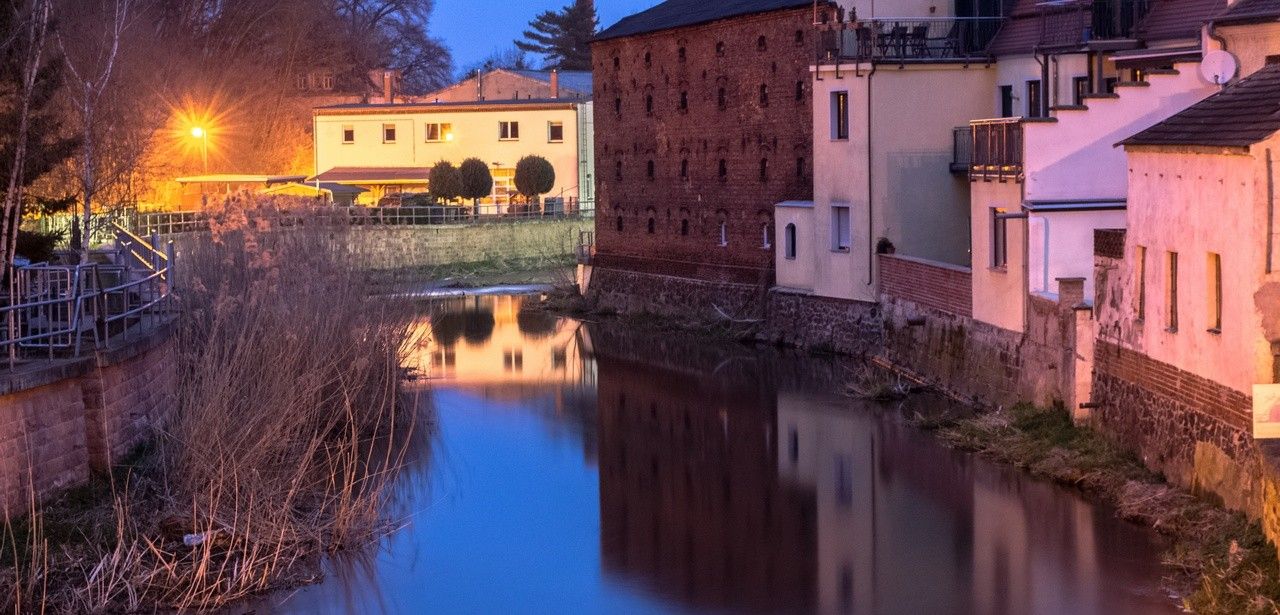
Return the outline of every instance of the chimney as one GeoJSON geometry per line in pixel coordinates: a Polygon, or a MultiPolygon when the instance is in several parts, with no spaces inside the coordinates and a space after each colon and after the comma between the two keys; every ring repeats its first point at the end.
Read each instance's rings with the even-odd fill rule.
{"type": "Polygon", "coordinates": [[[558,70],[552,69],[550,76],[550,82],[551,98],[555,99],[559,99],[559,79],[558,70]]]}
{"type": "Polygon", "coordinates": [[[393,97],[392,70],[384,70],[382,73],[383,98],[385,103],[390,104],[394,102],[393,97]]]}

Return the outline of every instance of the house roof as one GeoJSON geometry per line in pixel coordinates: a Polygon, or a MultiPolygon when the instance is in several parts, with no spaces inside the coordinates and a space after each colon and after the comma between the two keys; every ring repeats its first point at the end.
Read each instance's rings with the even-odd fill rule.
{"type": "Polygon", "coordinates": [[[1226,7],[1226,0],[1159,0],[1152,3],[1150,10],[1137,29],[1138,37],[1149,42],[1172,40],[1199,38],[1201,27],[1226,7]]]}
{"type": "Polygon", "coordinates": [[[261,183],[269,185],[292,182],[305,179],[305,175],[276,175],[254,174],[227,174],[211,174],[195,176],[178,177],[173,180],[181,184],[232,183],[261,183]]]}
{"type": "MultiPolygon", "coordinates": [[[[592,94],[592,71],[559,71],[559,88],[587,94],[592,94]]],[[[546,83],[550,83],[551,70],[530,70],[510,69],[507,71],[524,77],[546,83]]]]}
{"type": "Polygon", "coordinates": [[[1268,64],[1258,71],[1228,87],[1220,92],[1121,142],[1121,145],[1215,146],[1220,147],[1246,147],[1266,139],[1280,129],[1280,64],[1268,64]]]}
{"type": "Polygon", "coordinates": [[[540,109],[570,109],[584,101],[577,99],[514,99],[448,102],[380,103],[354,103],[330,105],[314,108],[313,113],[317,115],[339,115],[349,113],[410,113],[456,111],[498,111],[518,108],[531,110],[540,109]]]}
{"type": "Polygon", "coordinates": [[[598,41],[631,36],[680,27],[696,25],[738,16],[780,10],[813,6],[814,0],[667,0],[653,8],[625,17],[610,27],[598,33],[593,40],[598,41]]]}
{"type": "Polygon", "coordinates": [[[423,167],[334,167],[309,179],[310,184],[319,180],[323,186],[325,182],[342,183],[366,183],[370,184],[391,183],[425,183],[429,175],[429,168],[423,167]]]}
{"type": "Polygon", "coordinates": [[[1220,25],[1227,25],[1276,20],[1280,18],[1280,0],[1240,0],[1214,18],[1215,24],[1220,25]]]}
{"type": "MultiPolygon", "coordinates": [[[[1085,2],[1074,0],[1050,3],[1045,0],[1016,0],[1008,17],[988,49],[994,56],[1030,54],[1040,47],[1072,47],[1086,41],[1092,24],[1089,12],[1080,10],[1085,2]]],[[[1226,5],[1226,0],[1150,0],[1150,10],[1135,30],[1136,37],[1148,43],[1199,38],[1201,25],[1214,18],[1226,5]]],[[[1270,2],[1280,7],[1280,0],[1240,0],[1240,2],[1270,2]]]]}

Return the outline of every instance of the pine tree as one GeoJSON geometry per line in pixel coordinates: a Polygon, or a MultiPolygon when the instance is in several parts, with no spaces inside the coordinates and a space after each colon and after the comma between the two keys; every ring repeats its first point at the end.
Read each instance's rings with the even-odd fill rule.
{"type": "Polygon", "coordinates": [[[523,33],[525,40],[514,42],[521,51],[540,54],[546,58],[546,69],[586,71],[591,70],[590,42],[599,24],[593,0],[575,0],[572,4],[558,11],[545,11],[530,23],[530,28],[523,33]]]}

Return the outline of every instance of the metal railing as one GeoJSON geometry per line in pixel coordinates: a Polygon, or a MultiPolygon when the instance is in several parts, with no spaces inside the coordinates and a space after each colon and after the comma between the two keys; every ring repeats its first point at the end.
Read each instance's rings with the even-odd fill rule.
{"type": "Polygon", "coordinates": [[[821,32],[819,38],[819,58],[821,62],[847,61],[985,61],[991,58],[986,49],[1004,20],[1000,17],[947,17],[942,18],[894,19],[863,21],[840,24],[838,28],[821,32]]]}
{"type": "Polygon", "coordinates": [[[10,369],[29,361],[80,356],[88,338],[94,348],[101,348],[113,338],[158,321],[158,317],[173,311],[172,243],[162,252],[156,249],[154,240],[149,242],[116,225],[115,263],[95,263],[66,266],[39,264],[10,269],[10,291],[6,303],[0,306],[0,348],[4,349],[10,369]]]}
{"type": "Polygon", "coordinates": [[[575,253],[579,264],[591,264],[595,253],[595,232],[592,230],[579,230],[575,253]]]}
{"type": "Polygon", "coordinates": [[[970,126],[954,127],[952,137],[953,147],[952,158],[949,170],[953,173],[970,173],[972,165],[972,153],[973,145],[972,130],[970,126]]]}
{"type": "Polygon", "coordinates": [[[999,119],[975,120],[970,123],[970,168],[969,175],[971,180],[1021,181],[1023,177],[1023,118],[997,118],[999,119]]]}
{"type": "MultiPolygon", "coordinates": [[[[272,212],[267,218],[273,226],[281,227],[320,223],[344,224],[356,226],[371,225],[465,225],[501,222],[559,219],[590,218],[594,216],[594,203],[573,201],[560,208],[551,203],[541,209],[526,205],[364,207],[326,207],[294,212],[272,212]]],[[[171,212],[139,213],[134,219],[134,231],[142,235],[167,235],[208,230],[209,217],[202,211],[177,211],[171,212]]]]}

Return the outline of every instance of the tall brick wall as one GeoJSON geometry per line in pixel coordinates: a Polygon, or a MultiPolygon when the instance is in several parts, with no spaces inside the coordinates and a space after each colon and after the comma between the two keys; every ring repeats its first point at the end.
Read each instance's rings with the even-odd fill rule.
{"type": "Polygon", "coordinates": [[[90,466],[97,471],[107,471],[114,464],[152,437],[156,428],[174,412],[176,404],[177,377],[172,338],[166,335],[141,340],[114,355],[98,355],[94,369],[80,379],[85,402],[87,442],[90,466]]]}
{"type": "Polygon", "coordinates": [[[0,510],[15,515],[27,511],[32,493],[38,501],[55,492],[88,481],[90,470],[86,443],[85,408],[79,377],[70,377],[28,389],[0,396],[0,510]]]}
{"type": "Polygon", "coordinates": [[[967,268],[909,257],[892,255],[878,255],[880,289],[881,293],[922,306],[965,317],[972,317],[972,274],[967,268]]]}
{"type": "Polygon", "coordinates": [[[593,45],[597,195],[597,254],[651,260],[645,271],[752,284],[761,275],[755,271],[773,269],[773,251],[764,237],[771,236],[773,204],[786,200],[812,198],[812,108],[809,67],[813,60],[813,10],[807,7],[737,17],[705,24],[598,42],[593,45]],[[721,245],[720,224],[726,227],[726,245],[721,245]]]}

